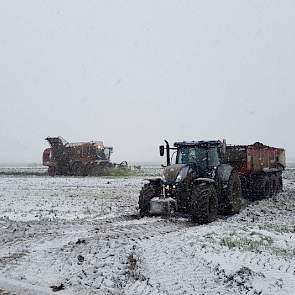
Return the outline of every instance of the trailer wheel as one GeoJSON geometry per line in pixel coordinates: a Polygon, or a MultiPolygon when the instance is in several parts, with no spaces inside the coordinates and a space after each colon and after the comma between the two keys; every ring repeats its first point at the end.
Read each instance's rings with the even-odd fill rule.
{"type": "Polygon", "coordinates": [[[54,176],[56,175],[56,168],[54,166],[50,166],[49,168],[48,166],[48,175],[53,177],[54,176]]]}
{"type": "Polygon", "coordinates": [[[277,188],[278,192],[282,192],[283,190],[283,180],[281,175],[279,175],[278,178],[278,190],[277,188]]]}
{"type": "Polygon", "coordinates": [[[140,217],[148,216],[150,212],[150,200],[155,197],[156,197],[158,192],[160,191],[160,187],[158,187],[159,185],[151,183],[146,183],[142,188],[140,192],[138,206],[139,204],[139,213],[140,217]]]}
{"type": "Polygon", "coordinates": [[[279,177],[276,175],[274,174],[270,176],[270,195],[273,196],[277,194],[279,190],[279,177]]]}
{"type": "Polygon", "coordinates": [[[267,198],[271,195],[271,186],[270,177],[269,177],[266,175],[263,176],[257,179],[256,188],[256,198],[257,200],[261,200],[267,198]]]}
{"type": "Polygon", "coordinates": [[[227,214],[235,214],[240,212],[242,203],[242,193],[240,177],[236,171],[233,171],[229,179],[227,189],[225,192],[225,196],[224,203],[225,201],[224,208],[224,213],[227,214]]]}
{"type": "Polygon", "coordinates": [[[205,224],[213,221],[217,219],[218,205],[218,200],[216,191],[215,187],[211,184],[199,184],[201,185],[196,185],[193,189],[191,197],[191,206],[190,204],[191,212],[191,218],[192,222],[195,222],[201,224],[205,224]]]}

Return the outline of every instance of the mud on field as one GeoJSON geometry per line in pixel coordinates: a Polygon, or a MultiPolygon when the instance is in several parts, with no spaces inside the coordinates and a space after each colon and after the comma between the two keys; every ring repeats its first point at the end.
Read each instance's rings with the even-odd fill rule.
{"type": "Polygon", "coordinates": [[[240,214],[226,218],[221,218],[211,224],[199,226],[192,224],[186,218],[148,218],[138,219],[136,207],[138,194],[145,177],[124,177],[114,178],[78,177],[12,176],[4,175],[0,176],[0,235],[0,294],[161,294],[292,294],[295,284],[295,170],[289,170],[284,173],[285,191],[274,198],[252,203],[243,210],[240,214]]]}

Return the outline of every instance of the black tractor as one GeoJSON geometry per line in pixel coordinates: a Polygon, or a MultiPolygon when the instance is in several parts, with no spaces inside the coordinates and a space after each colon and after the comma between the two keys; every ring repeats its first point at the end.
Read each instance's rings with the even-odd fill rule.
{"type": "Polygon", "coordinates": [[[204,141],[178,142],[174,143],[174,147],[170,147],[168,142],[165,140],[166,146],[160,145],[160,155],[164,156],[166,149],[167,163],[164,169],[162,178],[150,179],[148,183],[144,185],[140,193],[139,200],[139,212],[141,217],[153,215],[169,215],[177,213],[189,214],[192,221],[201,224],[207,223],[216,219],[218,214],[234,214],[239,212],[241,208],[242,195],[241,182],[238,172],[230,165],[226,163],[226,146],[225,142],[217,141],[204,141]],[[173,151],[172,158],[175,158],[175,164],[171,164],[170,152],[173,151]]]}

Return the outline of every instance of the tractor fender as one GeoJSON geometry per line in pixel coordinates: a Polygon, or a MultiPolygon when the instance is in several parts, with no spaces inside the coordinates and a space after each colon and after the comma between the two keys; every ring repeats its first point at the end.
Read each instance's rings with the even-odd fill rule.
{"type": "Polygon", "coordinates": [[[223,183],[227,183],[228,182],[230,177],[233,170],[233,167],[231,165],[225,164],[220,164],[222,165],[218,166],[216,173],[217,180],[223,183]]]}
{"type": "Polygon", "coordinates": [[[147,178],[149,179],[145,179],[143,180],[153,184],[157,184],[161,183],[161,178],[147,178]]]}
{"type": "Polygon", "coordinates": [[[211,184],[215,183],[215,180],[210,178],[196,178],[194,182],[198,184],[203,183],[207,184],[211,184]]]}

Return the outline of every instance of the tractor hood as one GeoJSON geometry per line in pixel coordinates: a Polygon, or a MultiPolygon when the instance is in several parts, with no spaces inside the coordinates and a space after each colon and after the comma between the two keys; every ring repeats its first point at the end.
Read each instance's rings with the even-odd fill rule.
{"type": "Polygon", "coordinates": [[[189,166],[184,164],[173,164],[175,165],[171,165],[165,168],[163,175],[163,180],[168,183],[181,182],[187,175],[189,168],[189,166]]]}

